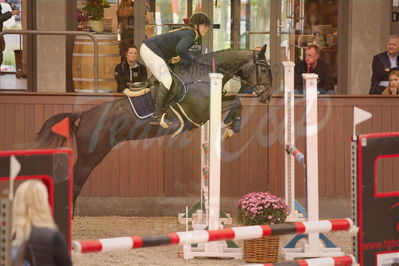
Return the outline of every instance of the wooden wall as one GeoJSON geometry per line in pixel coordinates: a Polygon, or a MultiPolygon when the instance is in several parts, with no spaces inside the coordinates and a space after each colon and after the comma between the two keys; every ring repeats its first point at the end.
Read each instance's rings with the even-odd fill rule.
{"type": "MultiPolygon", "coordinates": [[[[123,143],[116,147],[92,173],[81,195],[89,196],[110,196],[149,197],[156,196],[177,197],[198,196],[200,183],[200,130],[188,131],[175,138],[166,137],[140,141],[131,141],[123,143]]],[[[224,197],[238,197],[250,191],[268,190],[280,196],[284,195],[284,156],[283,141],[284,137],[283,102],[280,96],[275,96],[268,105],[258,103],[256,98],[249,96],[243,96],[243,122],[241,132],[222,144],[222,163],[221,192],[224,197]]],[[[334,96],[319,98],[318,116],[319,120],[319,176],[320,196],[326,198],[350,198],[351,163],[350,156],[350,141],[352,133],[353,106],[357,106],[372,113],[374,118],[358,126],[358,133],[365,133],[399,131],[399,102],[397,97],[369,96],[334,96]]],[[[46,119],[57,113],[83,111],[103,102],[116,99],[122,95],[64,94],[2,93],[0,99],[0,150],[25,149],[27,141],[31,140],[46,119]]],[[[304,115],[304,98],[298,97],[295,104],[296,138],[298,148],[304,152],[305,143],[303,123],[304,115]]],[[[382,183],[385,190],[399,189],[397,174],[391,174],[398,170],[397,161],[393,160],[386,169],[391,172],[382,183]]],[[[296,163],[296,194],[301,198],[304,194],[304,170],[296,163]]]]}

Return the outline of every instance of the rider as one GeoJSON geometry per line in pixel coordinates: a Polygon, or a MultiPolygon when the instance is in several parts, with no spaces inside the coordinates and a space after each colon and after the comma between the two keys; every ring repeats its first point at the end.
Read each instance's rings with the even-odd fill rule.
{"type": "Polygon", "coordinates": [[[145,64],[160,83],[157,89],[155,100],[155,108],[151,123],[153,125],[160,125],[162,115],[166,97],[172,85],[172,77],[168,67],[167,62],[172,61],[179,61],[183,64],[189,65],[193,61],[193,57],[188,51],[188,50],[200,36],[205,36],[211,23],[207,15],[199,12],[192,15],[189,20],[189,26],[182,28],[144,40],[140,50],[140,54],[145,64]]]}

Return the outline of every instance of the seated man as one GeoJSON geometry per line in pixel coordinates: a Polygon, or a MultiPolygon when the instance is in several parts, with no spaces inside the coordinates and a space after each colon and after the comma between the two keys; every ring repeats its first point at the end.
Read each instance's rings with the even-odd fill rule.
{"type": "Polygon", "coordinates": [[[399,35],[391,35],[387,43],[387,51],[381,53],[374,56],[372,64],[372,69],[371,86],[369,94],[381,94],[388,85],[388,77],[390,72],[398,69],[399,65],[399,35]]]}
{"type": "Polygon", "coordinates": [[[318,45],[311,44],[306,48],[305,53],[305,60],[300,61],[295,67],[295,94],[303,94],[303,82],[302,73],[313,73],[318,74],[318,90],[320,94],[335,94],[334,87],[335,83],[332,74],[330,66],[325,62],[319,59],[320,55],[320,51],[318,45]]]}
{"type": "Polygon", "coordinates": [[[137,47],[133,46],[129,46],[126,51],[125,56],[126,60],[119,64],[115,68],[115,79],[118,85],[117,92],[123,92],[124,89],[129,88],[127,82],[138,82],[147,80],[147,71],[145,66],[137,61],[138,55],[138,51],[137,47]]]}

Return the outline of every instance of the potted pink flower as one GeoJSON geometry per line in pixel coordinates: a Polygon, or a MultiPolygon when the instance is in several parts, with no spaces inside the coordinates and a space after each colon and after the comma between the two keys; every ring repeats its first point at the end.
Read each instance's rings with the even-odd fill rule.
{"type": "Polygon", "coordinates": [[[245,195],[238,201],[237,206],[238,209],[237,218],[240,223],[244,225],[254,225],[273,224],[284,223],[287,216],[289,212],[288,208],[285,202],[280,198],[268,192],[252,192],[245,195]]]}
{"type": "MultiPolygon", "coordinates": [[[[289,213],[289,210],[285,202],[280,198],[268,192],[252,192],[243,196],[237,203],[238,212],[237,213],[237,221],[246,226],[251,225],[268,225],[284,223],[289,213]]],[[[245,240],[244,243],[244,259],[248,262],[266,263],[275,262],[278,260],[279,250],[279,236],[270,236],[259,239],[245,240]]]]}

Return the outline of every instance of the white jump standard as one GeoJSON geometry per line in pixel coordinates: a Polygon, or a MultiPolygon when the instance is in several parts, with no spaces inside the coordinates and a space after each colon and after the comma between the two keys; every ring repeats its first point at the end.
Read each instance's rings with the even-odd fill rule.
{"type": "MultiPolygon", "coordinates": [[[[307,212],[308,214],[307,221],[315,221],[319,220],[319,204],[318,181],[318,134],[317,103],[317,81],[318,75],[314,74],[302,74],[305,84],[305,109],[306,121],[305,125],[306,131],[306,164],[303,154],[301,156],[299,151],[295,151],[294,136],[294,62],[283,62],[285,76],[284,81],[285,127],[286,125],[285,140],[285,148],[286,152],[285,159],[285,192],[287,205],[292,210],[286,220],[291,222],[304,219],[295,211],[295,190],[294,157],[302,163],[306,170],[307,212]]],[[[317,232],[308,235],[308,241],[301,248],[293,248],[291,247],[282,249],[285,259],[290,260],[299,257],[305,258],[310,257],[321,257],[342,256],[345,254],[338,248],[324,247],[320,241],[320,234],[317,232]]]]}
{"type": "MultiPolygon", "coordinates": [[[[218,230],[223,228],[222,222],[223,218],[220,218],[220,184],[221,162],[221,141],[222,101],[222,83],[223,75],[219,73],[210,73],[210,118],[208,123],[209,127],[206,126],[202,129],[209,132],[202,132],[202,143],[202,147],[208,139],[208,150],[202,153],[201,157],[202,165],[209,169],[208,182],[208,186],[205,185],[206,179],[203,171],[207,169],[201,169],[201,200],[203,200],[205,211],[205,220],[204,229],[206,226],[211,230],[218,230]]],[[[183,246],[183,255],[184,259],[190,259],[196,257],[228,257],[236,259],[242,259],[242,249],[238,248],[228,247],[226,241],[213,242],[209,243],[206,241],[194,247],[189,244],[183,246]]],[[[197,222],[192,219],[193,226],[197,222]]],[[[198,212],[197,215],[202,216],[198,212]]]]}

